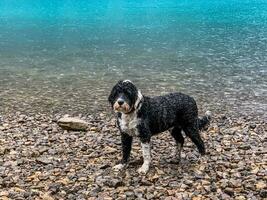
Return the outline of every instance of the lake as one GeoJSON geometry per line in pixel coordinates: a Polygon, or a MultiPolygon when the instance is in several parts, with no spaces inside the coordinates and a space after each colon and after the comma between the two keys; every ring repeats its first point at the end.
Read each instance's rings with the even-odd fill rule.
{"type": "Polygon", "coordinates": [[[216,0],[212,1],[202,0],[100,0],[96,1],[72,0],[0,0],[0,113],[24,112],[29,113],[96,113],[108,110],[107,96],[113,85],[120,79],[131,79],[141,90],[144,94],[153,96],[178,91],[192,95],[197,100],[201,113],[208,109],[216,113],[224,113],[256,116],[266,118],[267,104],[267,0],[216,0]]]}

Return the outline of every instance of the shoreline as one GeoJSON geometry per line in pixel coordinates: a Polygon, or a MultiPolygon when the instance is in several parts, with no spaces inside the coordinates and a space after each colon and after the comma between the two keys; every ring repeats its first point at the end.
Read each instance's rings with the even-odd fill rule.
{"type": "Polygon", "coordinates": [[[208,130],[201,133],[207,148],[207,155],[200,157],[194,146],[187,138],[182,155],[182,160],[180,164],[172,164],[168,162],[170,152],[174,151],[174,141],[168,133],[163,133],[152,138],[152,168],[146,176],[137,175],[137,169],[141,163],[141,157],[140,146],[137,139],[134,140],[130,164],[127,170],[116,174],[111,170],[120,157],[120,136],[115,124],[115,120],[110,113],[102,112],[97,116],[89,115],[81,118],[89,122],[90,128],[88,132],[69,131],[63,130],[54,122],[60,115],[52,117],[44,114],[33,116],[22,115],[2,116],[0,124],[0,197],[15,199],[32,199],[36,198],[51,199],[84,199],[88,198],[93,199],[101,198],[116,199],[154,198],[158,199],[175,198],[193,198],[197,199],[216,198],[231,198],[236,199],[259,198],[266,198],[266,179],[267,141],[266,125],[264,121],[256,120],[254,118],[232,117],[222,114],[213,116],[213,120],[208,130]]]}

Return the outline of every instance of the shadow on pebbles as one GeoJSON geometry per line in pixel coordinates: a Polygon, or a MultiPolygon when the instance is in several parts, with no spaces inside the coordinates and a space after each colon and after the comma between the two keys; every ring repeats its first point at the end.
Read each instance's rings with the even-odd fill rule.
{"type": "Polygon", "coordinates": [[[27,116],[19,113],[8,116],[2,116],[0,123],[0,199],[42,199],[46,200],[61,199],[175,199],[191,199],[195,200],[206,199],[263,199],[267,197],[267,141],[266,124],[262,121],[252,121],[246,118],[233,118],[221,115],[215,116],[208,130],[201,133],[207,148],[207,153],[204,157],[200,157],[191,141],[186,139],[181,162],[173,165],[169,161],[171,152],[174,151],[174,141],[168,133],[164,133],[152,138],[152,150],[153,160],[151,168],[147,175],[138,175],[137,168],[142,164],[142,156],[138,139],[134,140],[130,163],[127,169],[118,173],[113,172],[112,168],[120,158],[120,136],[115,124],[115,119],[103,112],[97,117],[88,116],[81,119],[88,121],[88,129],[84,132],[63,130],[54,122],[60,117],[51,117],[44,115],[27,116]]]}

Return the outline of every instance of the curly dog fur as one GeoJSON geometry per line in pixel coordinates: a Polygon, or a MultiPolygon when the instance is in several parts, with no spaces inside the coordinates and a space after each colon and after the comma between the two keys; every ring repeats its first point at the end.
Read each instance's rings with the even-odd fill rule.
{"type": "Polygon", "coordinates": [[[177,150],[176,154],[179,161],[180,157],[181,151],[184,143],[184,138],[182,134],[182,130],[184,131],[185,135],[189,137],[196,146],[201,154],[205,154],[205,148],[204,143],[199,134],[200,130],[208,124],[210,120],[210,112],[206,113],[206,116],[199,118],[197,104],[193,98],[183,93],[171,93],[163,96],[151,97],[144,96],[131,81],[127,80],[119,81],[113,88],[108,99],[113,109],[117,114],[117,123],[121,134],[122,148],[122,159],[120,164],[115,166],[115,169],[120,169],[126,166],[129,159],[133,137],[137,137],[140,138],[144,161],[142,167],[137,171],[141,173],[145,173],[149,170],[149,166],[151,161],[150,148],[150,141],[152,136],[167,130],[169,130],[176,142],[177,150]]]}

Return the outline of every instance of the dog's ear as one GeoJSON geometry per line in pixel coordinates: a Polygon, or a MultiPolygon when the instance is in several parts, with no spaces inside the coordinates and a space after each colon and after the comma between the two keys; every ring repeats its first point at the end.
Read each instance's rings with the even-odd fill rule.
{"type": "Polygon", "coordinates": [[[123,82],[123,80],[119,80],[116,85],[118,86],[122,84],[123,82]]]}
{"type": "Polygon", "coordinates": [[[115,87],[114,85],[113,89],[112,89],[110,94],[108,98],[108,102],[111,104],[113,104],[115,96],[116,90],[115,91],[115,87]]]}
{"type": "Polygon", "coordinates": [[[117,84],[113,87],[108,98],[109,103],[112,105],[114,103],[116,95],[116,92],[118,88],[122,83],[124,81],[120,80],[119,80],[117,84]]]}
{"type": "Polygon", "coordinates": [[[140,90],[138,90],[137,94],[138,92],[137,97],[135,104],[134,103],[134,108],[137,109],[141,101],[142,103],[143,99],[143,96],[140,90]]]}

